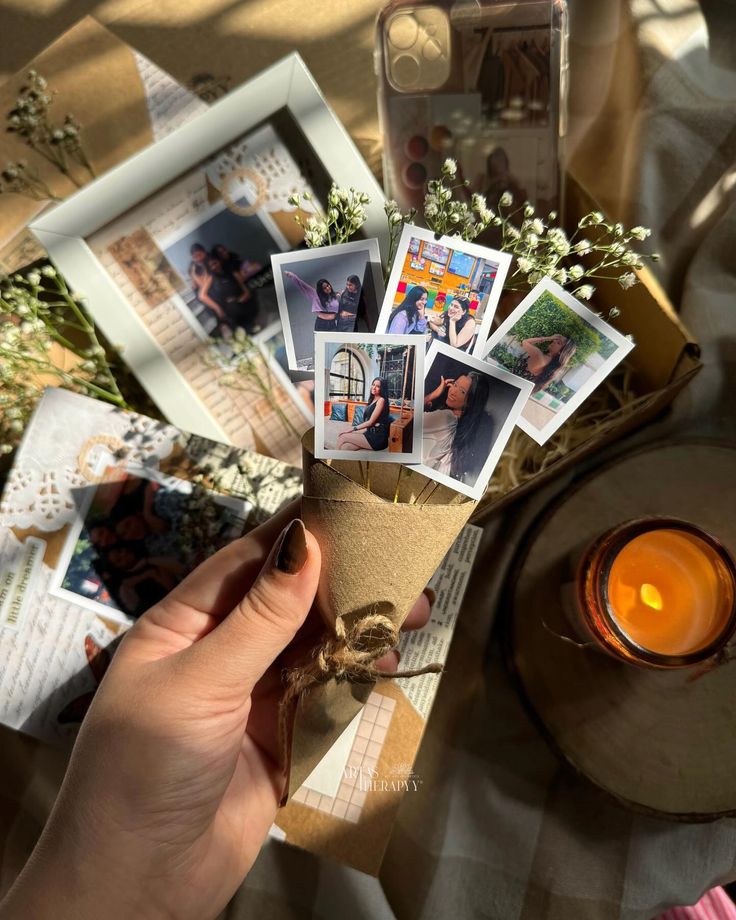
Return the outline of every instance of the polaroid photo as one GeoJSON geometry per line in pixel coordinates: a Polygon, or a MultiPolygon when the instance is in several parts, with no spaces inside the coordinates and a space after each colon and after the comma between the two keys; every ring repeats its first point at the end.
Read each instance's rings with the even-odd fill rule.
{"type": "Polygon", "coordinates": [[[481,498],[524,406],[531,393],[531,384],[472,356],[460,354],[447,344],[435,342],[427,355],[425,375],[422,432],[422,463],[414,468],[426,476],[476,500],[481,498]]]}
{"type": "Polygon", "coordinates": [[[438,240],[431,231],[411,225],[405,225],[398,246],[376,330],[381,333],[396,334],[412,334],[424,336],[428,347],[434,342],[444,343],[463,353],[480,356],[491,329],[491,325],[511,262],[511,255],[453,237],[442,237],[438,240]]]}
{"type": "Polygon", "coordinates": [[[531,383],[533,392],[518,421],[519,427],[542,446],[633,348],[633,342],[612,327],[551,279],[545,278],[540,281],[492,335],[484,351],[484,359],[531,383]]]}
{"type": "MultiPolygon", "coordinates": [[[[256,340],[260,341],[262,331],[279,319],[278,307],[272,283],[270,260],[272,254],[288,248],[289,244],[268,214],[237,214],[221,200],[186,221],[172,234],[152,238],[156,244],[159,272],[168,271],[174,279],[171,294],[174,303],[200,339],[227,339],[239,328],[256,340]]],[[[124,266],[129,253],[120,251],[122,246],[127,251],[131,244],[140,259],[145,249],[142,240],[124,236],[109,248],[124,266]]],[[[247,198],[241,198],[239,204],[247,205],[247,198]]]]}
{"type": "Polygon", "coordinates": [[[195,484],[148,468],[107,466],[100,483],[85,489],[77,497],[79,513],[69,532],[49,589],[51,595],[64,599],[115,621],[129,623],[168,594],[187,574],[207,557],[242,534],[250,506],[242,500],[209,491],[195,484]]]}
{"type": "Polygon", "coordinates": [[[424,349],[422,341],[410,336],[338,333],[315,333],[315,457],[405,463],[417,463],[421,460],[422,420],[421,406],[424,369],[424,349]]]}
{"type": "Polygon", "coordinates": [[[283,329],[289,368],[294,371],[315,371],[314,332],[335,332],[345,334],[373,331],[378,313],[378,307],[384,295],[379,245],[375,238],[272,256],[271,262],[275,287],[283,329]]]}

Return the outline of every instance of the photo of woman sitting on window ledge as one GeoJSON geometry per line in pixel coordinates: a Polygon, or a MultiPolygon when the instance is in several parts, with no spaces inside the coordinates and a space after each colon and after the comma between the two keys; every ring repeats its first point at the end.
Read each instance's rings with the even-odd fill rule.
{"type": "Polygon", "coordinates": [[[317,343],[315,384],[317,390],[315,404],[321,411],[316,412],[315,441],[320,456],[342,459],[358,459],[409,462],[408,457],[420,454],[421,438],[416,434],[415,399],[421,398],[417,364],[423,365],[424,343],[421,337],[334,333],[322,336],[317,343]]]}

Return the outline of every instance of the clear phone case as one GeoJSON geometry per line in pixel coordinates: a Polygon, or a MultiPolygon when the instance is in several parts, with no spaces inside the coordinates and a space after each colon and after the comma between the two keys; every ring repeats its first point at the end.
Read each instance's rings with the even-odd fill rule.
{"type": "Polygon", "coordinates": [[[562,142],[566,131],[567,49],[567,10],[565,0],[517,0],[513,3],[490,0],[436,0],[427,4],[411,0],[391,0],[378,15],[376,43],[376,68],[379,84],[379,107],[384,147],[384,183],[388,194],[405,209],[422,206],[426,180],[437,177],[445,157],[457,160],[460,178],[470,182],[468,191],[484,194],[492,208],[506,190],[512,192],[517,205],[528,199],[540,210],[558,210],[562,194],[562,142]]]}

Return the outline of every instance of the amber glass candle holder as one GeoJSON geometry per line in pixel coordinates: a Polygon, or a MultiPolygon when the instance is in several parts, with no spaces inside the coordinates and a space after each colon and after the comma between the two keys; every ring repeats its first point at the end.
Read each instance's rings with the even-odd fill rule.
{"type": "Polygon", "coordinates": [[[679,668],[696,665],[718,654],[732,638],[736,629],[736,565],[729,553],[715,538],[694,524],[672,518],[659,517],[633,520],[617,526],[594,541],[582,555],[576,577],[577,614],[584,634],[604,651],[621,660],[646,667],[679,668]]]}

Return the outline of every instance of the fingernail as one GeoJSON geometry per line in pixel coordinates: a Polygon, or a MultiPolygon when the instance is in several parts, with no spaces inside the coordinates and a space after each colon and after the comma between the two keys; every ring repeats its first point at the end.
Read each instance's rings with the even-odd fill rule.
{"type": "Polygon", "coordinates": [[[284,573],[293,575],[299,573],[305,565],[308,555],[304,523],[299,519],[295,519],[284,530],[276,556],[275,567],[284,573]]]}
{"type": "Polygon", "coordinates": [[[434,606],[437,596],[436,592],[430,587],[424,587],[423,592],[429,601],[430,609],[434,606]]]}

